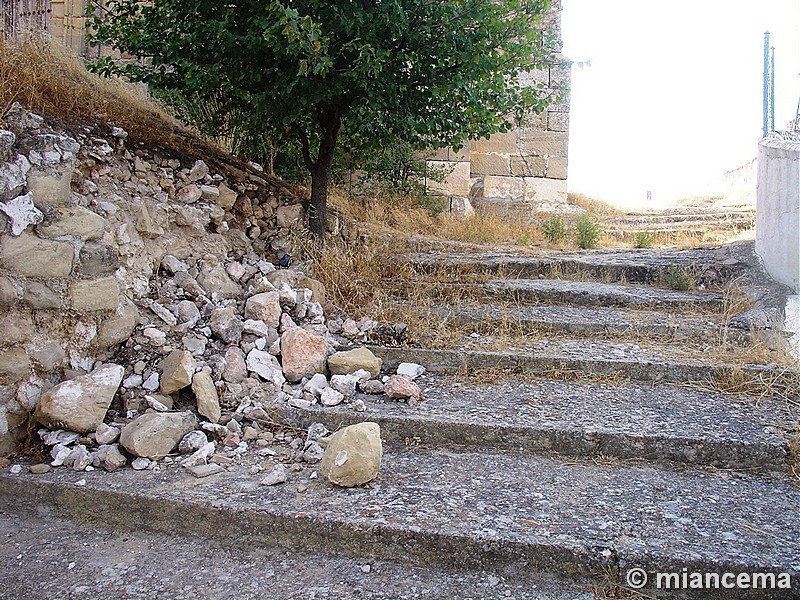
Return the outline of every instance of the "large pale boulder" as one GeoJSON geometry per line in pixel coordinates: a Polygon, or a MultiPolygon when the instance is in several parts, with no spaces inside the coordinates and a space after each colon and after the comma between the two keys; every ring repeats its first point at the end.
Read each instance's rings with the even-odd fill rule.
{"type": "Polygon", "coordinates": [[[194,375],[192,382],[192,389],[195,395],[199,414],[207,418],[210,422],[215,423],[219,421],[221,414],[219,402],[219,397],[211,375],[211,368],[205,367],[194,375]]]}
{"type": "Polygon", "coordinates": [[[320,468],[321,474],[332,483],[344,487],[363,485],[378,476],[382,455],[382,447],[379,424],[372,422],[364,422],[346,427],[333,434],[328,442],[320,468]]]}
{"type": "Polygon", "coordinates": [[[382,365],[382,360],[374,355],[368,348],[358,348],[353,350],[338,352],[328,358],[328,367],[332,375],[348,375],[362,369],[368,371],[372,377],[376,377],[380,374],[380,370],[382,365]]]}
{"type": "Polygon", "coordinates": [[[326,369],[326,361],[329,350],[328,342],[323,337],[300,328],[296,328],[283,332],[280,344],[284,376],[291,382],[298,382],[304,377],[310,377],[318,373],[324,373],[326,369]]]}
{"type": "Polygon", "coordinates": [[[79,433],[93,433],[101,424],[124,375],[124,368],[118,365],[110,364],[101,367],[90,373],[59,384],[43,394],[34,414],[34,419],[46,427],[72,430],[79,433]]]}
{"type": "Polygon", "coordinates": [[[183,388],[187,387],[191,384],[195,368],[195,361],[190,352],[178,350],[173,350],[159,365],[161,369],[160,385],[162,394],[170,394],[183,388]]]}
{"type": "Polygon", "coordinates": [[[262,321],[269,327],[275,328],[279,326],[281,314],[280,296],[278,292],[263,292],[250,297],[247,301],[245,307],[245,318],[252,320],[262,321]]]}
{"type": "Polygon", "coordinates": [[[162,458],[174,450],[185,435],[197,427],[197,419],[191,412],[161,413],[153,412],[145,414],[137,418],[123,428],[120,438],[120,443],[127,451],[136,456],[153,459],[162,458]]]}

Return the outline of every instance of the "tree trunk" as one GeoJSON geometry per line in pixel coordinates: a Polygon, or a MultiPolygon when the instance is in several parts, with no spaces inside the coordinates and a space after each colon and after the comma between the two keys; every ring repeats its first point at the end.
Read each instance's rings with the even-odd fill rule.
{"type": "Polygon", "coordinates": [[[327,226],[327,198],[331,167],[333,162],[338,135],[341,125],[341,118],[337,112],[329,110],[319,112],[318,117],[321,133],[316,162],[311,160],[307,137],[301,137],[303,144],[303,154],[311,175],[312,185],[311,197],[309,209],[309,228],[313,235],[319,239],[324,238],[327,226]]]}
{"type": "Polygon", "coordinates": [[[327,197],[328,191],[330,163],[327,165],[322,165],[318,162],[311,171],[311,180],[312,184],[311,197],[309,209],[309,229],[315,237],[322,239],[326,233],[327,223],[327,197]]]}

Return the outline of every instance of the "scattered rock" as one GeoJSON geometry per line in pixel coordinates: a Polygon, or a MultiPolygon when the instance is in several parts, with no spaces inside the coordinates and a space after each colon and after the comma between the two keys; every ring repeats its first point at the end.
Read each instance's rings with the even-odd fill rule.
{"type": "Polygon", "coordinates": [[[280,302],[280,295],[276,292],[263,292],[250,297],[247,301],[245,307],[245,318],[248,319],[262,321],[269,327],[277,328],[279,326],[282,313],[280,302]]]}
{"type": "Polygon", "coordinates": [[[124,375],[124,367],[117,365],[105,365],[86,375],[80,376],[55,386],[43,394],[34,414],[34,419],[46,427],[64,428],[81,433],[94,432],[101,424],[124,375]]]}
{"type": "Polygon", "coordinates": [[[210,327],[215,336],[226,343],[238,343],[241,339],[244,327],[243,321],[239,318],[235,305],[222,308],[217,308],[212,312],[210,320],[210,327]]]}
{"type": "Polygon", "coordinates": [[[95,432],[95,439],[97,443],[103,445],[108,444],[112,444],[118,440],[121,433],[120,429],[116,427],[110,426],[104,423],[100,423],[95,432]]]}
{"type": "Polygon", "coordinates": [[[399,375],[404,376],[413,381],[420,376],[425,373],[426,369],[421,365],[414,363],[403,362],[399,365],[396,372],[398,376],[399,375]]]}
{"type": "Polygon", "coordinates": [[[122,467],[127,463],[127,459],[119,452],[119,448],[117,444],[111,445],[101,445],[96,452],[93,463],[97,467],[101,467],[110,472],[122,467]]]}
{"type": "Polygon", "coordinates": [[[211,375],[211,369],[206,367],[199,372],[195,373],[192,383],[192,389],[195,395],[199,414],[205,417],[212,423],[216,423],[220,420],[221,413],[218,394],[211,375]]]}
{"type": "Polygon", "coordinates": [[[384,385],[380,380],[375,379],[364,382],[364,383],[360,385],[360,390],[366,394],[375,395],[383,394],[385,390],[384,389],[384,385]]]}
{"type": "Polygon", "coordinates": [[[295,328],[285,332],[281,337],[281,349],[283,373],[287,380],[298,383],[303,377],[310,377],[318,373],[324,373],[329,350],[329,346],[325,338],[300,328],[295,328]]]}
{"type": "Polygon", "coordinates": [[[320,468],[321,474],[330,482],[343,487],[350,487],[362,485],[376,478],[379,472],[382,455],[382,447],[379,424],[371,422],[365,422],[346,427],[333,434],[328,442],[320,468]]]}
{"type": "Polygon", "coordinates": [[[344,398],[344,395],[331,387],[327,387],[322,389],[320,395],[320,399],[321,403],[325,406],[335,406],[343,402],[344,398]]]}
{"type": "Polygon", "coordinates": [[[199,430],[195,430],[186,434],[181,440],[178,446],[178,449],[181,454],[187,454],[195,452],[205,446],[209,441],[205,433],[199,430]]]}
{"type": "Polygon", "coordinates": [[[394,399],[419,401],[421,398],[421,390],[418,385],[403,375],[393,375],[384,383],[384,391],[388,397],[394,399]]]}
{"type": "Polygon", "coordinates": [[[148,458],[140,457],[132,461],[131,465],[133,469],[139,471],[148,469],[150,466],[152,461],[148,458]]]}
{"type": "Polygon", "coordinates": [[[336,375],[345,375],[350,374],[362,369],[368,371],[372,377],[376,377],[380,374],[380,370],[382,365],[382,360],[378,358],[368,349],[363,347],[354,350],[338,352],[328,357],[328,364],[331,374],[336,375]]]}
{"type": "Polygon", "coordinates": [[[125,426],[121,433],[120,442],[123,447],[134,456],[155,459],[163,457],[173,451],[185,435],[196,428],[197,422],[196,418],[191,412],[180,412],[176,413],[147,413],[137,418],[125,426]]]}
{"type": "Polygon", "coordinates": [[[186,468],[188,472],[195,477],[202,478],[217,474],[225,470],[221,465],[214,463],[204,464],[186,468]]]}
{"type": "Polygon", "coordinates": [[[269,486],[274,486],[286,482],[288,477],[288,473],[284,465],[278,462],[260,482],[260,485],[269,486]]]}
{"type": "Polygon", "coordinates": [[[261,351],[255,349],[250,351],[246,358],[247,369],[253,372],[266,381],[271,382],[279,390],[285,382],[285,378],[280,364],[276,358],[267,352],[261,351]]]}
{"type": "Polygon", "coordinates": [[[40,463],[29,466],[29,472],[36,475],[48,473],[51,469],[51,466],[45,463],[40,463]]]}
{"type": "Polygon", "coordinates": [[[178,350],[174,350],[158,365],[161,370],[160,385],[162,394],[169,394],[189,386],[192,382],[192,378],[195,370],[195,361],[190,352],[178,350]]]}

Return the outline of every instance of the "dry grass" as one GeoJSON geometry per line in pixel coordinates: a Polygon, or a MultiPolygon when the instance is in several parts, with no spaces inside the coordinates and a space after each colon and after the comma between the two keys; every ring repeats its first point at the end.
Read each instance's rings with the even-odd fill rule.
{"type": "Polygon", "coordinates": [[[600,218],[615,217],[621,216],[625,214],[624,210],[619,209],[604,201],[588,197],[580,193],[569,193],[567,199],[568,204],[581,208],[591,213],[600,218]]]}
{"type": "Polygon", "coordinates": [[[83,61],[58,42],[30,33],[11,38],[0,36],[0,116],[16,101],[27,109],[52,119],[66,127],[90,125],[96,123],[111,123],[126,130],[133,140],[155,149],[165,149],[178,157],[193,158],[201,155],[206,162],[224,172],[229,165],[241,169],[247,169],[218,146],[202,138],[170,115],[167,110],[150,99],[144,87],[131,84],[117,78],[102,78],[87,71],[83,61]]]}

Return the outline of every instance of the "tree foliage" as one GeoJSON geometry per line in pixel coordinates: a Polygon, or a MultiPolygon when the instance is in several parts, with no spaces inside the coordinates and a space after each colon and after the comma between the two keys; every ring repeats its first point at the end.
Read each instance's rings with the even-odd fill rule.
{"type": "Polygon", "coordinates": [[[193,98],[222,98],[230,111],[220,110],[220,121],[245,108],[249,117],[271,135],[297,137],[312,180],[310,229],[324,235],[326,198],[331,164],[339,135],[345,130],[351,147],[403,141],[416,145],[461,147],[466,141],[511,128],[508,118],[543,109],[553,92],[544,85],[525,86],[518,76],[553,63],[557,42],[542,24],[549,11],[550,0],[153,0],[141,3],[128,0],[107,0],[103,9],[92,10],[93,41],[104,43],[137,58],[138,62],[118,63],[106,58],[95,66],[101,73],[120,73],[158,89],[193,98]]]}

